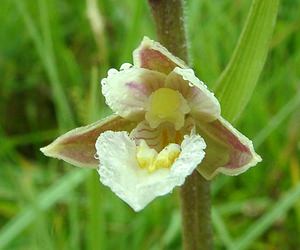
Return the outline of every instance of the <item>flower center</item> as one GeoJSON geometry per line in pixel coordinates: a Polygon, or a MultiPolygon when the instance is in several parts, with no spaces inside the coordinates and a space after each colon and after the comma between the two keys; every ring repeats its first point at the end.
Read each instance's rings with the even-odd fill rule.
{"type": "Polygon", "coordinates": [[[138,163],[140,168],[146,169],[150,172],[152,172],[158,169],[165,168],[170,168],[174,162],[178,157],[180,153],[180,146],[177,144],[172,143],[167,146],[161,151],[159,153],[154,149],[150,148],[144,140],[141,140],[140,144],[137,148],[137,155],[136,155],[138,163]]]}
{"type": "Polygon", "coordinates": [[[182,95],[177,91],[172,89],[166,88],[160,88],[151,94],[149,100],[145,117],[149,124],[151,128],[156,128],[163,122],[170,122],[174,124],[176,131],[183,127],[185,114],[189,113],[190,109],[186,101],[182,95]]]}

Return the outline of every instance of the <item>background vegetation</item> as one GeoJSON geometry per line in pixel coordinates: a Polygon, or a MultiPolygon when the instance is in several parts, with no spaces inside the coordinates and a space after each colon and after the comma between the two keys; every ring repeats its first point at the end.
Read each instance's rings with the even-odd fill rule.
{"type": "MultiPolygon", "coordinates": [[[[157,199],[143,211],[136,214],[109,190],[101,185],[95,172],[77,169],[60,161],[48,159],[39,152],[39,148],[45,145],[58,135],[78,125],[83,125],[101,118],[110,112],[104,105],[99,86],[99,79],[105,76],[108,68],[118,67],[125,61],[131,62],[131,52],[145,35],[155,39],[155,33],[150,14],[146,1],[119,0],[99,0],[97,9],[93,0],[60,1],[56,0],[1,0],[0,17],[0,84],[0,249],[127,249],[138,250],[181,249],[179,200],[177,193],[157,199]]],[[[269,56],[255,92],[238,125],[239,129],[253,140],[257,150],[264,160],[261,164],[238,177],[217,176],[212,183],[213,203],[213,220],[216,249],[300,249],[300,135],[300,32],[300,0],[282,0],[269,56]]],[[[230,58],[244,23],[251,1],[231,0],[189,0],[186,9],[190,42],[190,51],[193,56],[193,66],[198,75],[212,88],[230,58]]]]}

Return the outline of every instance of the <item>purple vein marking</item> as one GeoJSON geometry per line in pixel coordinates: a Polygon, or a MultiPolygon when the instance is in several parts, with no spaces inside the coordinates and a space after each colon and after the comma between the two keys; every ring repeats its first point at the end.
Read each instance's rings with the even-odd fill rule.
{"type": "Polygon", "coordinates": [[[141,93],[145,95],[148,95],[148,91],[145,85],[141,83],[133,82],[128,82],[127,84],[126,82],[126,87],[127,85],[130,89],[138,91],[141,93]]]}

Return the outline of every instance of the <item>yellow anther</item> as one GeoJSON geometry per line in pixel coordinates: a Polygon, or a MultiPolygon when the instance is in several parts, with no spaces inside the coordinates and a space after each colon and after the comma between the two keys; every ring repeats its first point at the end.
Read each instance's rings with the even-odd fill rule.
{"type": "Polygon", "coordinates": [[[164,168],[170,168],[174,162],[178,157],[180,153],[180,146],[176,144],[170,144],[167,146],[158,154],[154,163],[155,167],[155,169],[164,168]]]}
{"type": "Polygon", "coordinates": [[[149,99],[149,103],[147,109],[145,117],[148,122],[152,128],[158,127],[160,123],[165,122],[169,122],[174,123],[176,129],[179,130],[184,124],[184,119],[185,115],[190,111],[190,109],[186,101],[181,94],[177,91],[172,89],[166,88],[161,88],[152,93],[149,99]]]}
{"type": "Polygon", "coordinates": [[[152,165],[158,154],[155,149],[150,148],[144,140],[141,140],[141,142],[139,146],[137,148],[137,160],[141,168],[149,168],[149,165],[152,165]]]}
{"type": "Polygon", "coordinates": [[[174,162],[178,157],[180,153],[180,146],[176,144],[170,144],[163,149],[159,154],[154,149],[150,148],[149,147],[143,139],[137,149],[137,160],[140,167],[146,169],[150,172],[152,172],[158,169],[163,168],[170,168],[174,162]]]}
{"type": "Polygon", "coordinates": [[[178,157],[180,153],[180,146],[177,144],[169,144],[167,147],[168,153],[168,157],[170,162],[173,164],[173,163],[178,157]]]}

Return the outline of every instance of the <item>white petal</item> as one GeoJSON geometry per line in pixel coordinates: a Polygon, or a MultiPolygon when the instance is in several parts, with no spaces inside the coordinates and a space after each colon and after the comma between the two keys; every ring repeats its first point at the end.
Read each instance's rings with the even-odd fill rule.
{"type": "Polygon", "coordinates": [[[142,209],[151,201],[158,196],[164,195],[172,191],[175,186],[179,186],[183,184],[186,177],[191,174],[204,157],[205,153],[204,150],[206,145],[203,139],[198,135],[186,136],[181,145],[181,153],[170,169],[160,169],[150,173],[146,170],[139,167],[136,157],[136,145],[126,132],[117,132],[107,131],[100,135],[96,143],[96,147],[97,153],[100,159],[100,166],[98,171],[100,175],[100,179],[103,184],[111,188],[113,192],[132,207],[136,212],[142,209]]]}
{"type": "Polygon", "coordinates": [[[194,71],[191,69],[184,69],[177,67],[167,76],[166,82],[166,87],[168,87],[180,91],[187,100],[191,110],[190,114],[197,119],[204,121],[212,121],[219,117],[221,112],[220,104],[212,92],[207,89],[207,86],[194,75],[194,71]]]}
{"type": "Polygon", "coordinates": [[[103,79],[101,82],[102,86],[102,91],[108,105],[112,110],[122,117],[125,118],[136,120],[140,119],[143,115],[145,111],[145,107],[148,96],[154,91],[164,85],[165,75],[161,73],[145,69],[138,68],[134,67],[123,67],[122,66],[123,70],[119,71],[112,69],[108,71],[108,77],[103,79]]]}

